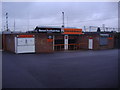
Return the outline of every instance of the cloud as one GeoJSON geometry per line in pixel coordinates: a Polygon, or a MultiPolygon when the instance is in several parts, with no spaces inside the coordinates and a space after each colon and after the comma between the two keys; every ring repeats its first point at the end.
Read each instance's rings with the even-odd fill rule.
{"type": "Polygon", "coordinates": [[[82,27],[85,25],[97,25],[99,26],[103,24],[103,23],[109,26],[113,26],[113,27],[117,26],[116,21],[116,19],[113,19],[118,17],[118,3],[112,2],[4,2],[3,5],[3,11],[2,9],[3,17],[3,22],[5,22],[5,12],[8,12],[9,14],[9,24],[12,28],[13,26],[14,17],[16,20],[16,27],[21,27],[22,25],[27,27],[29,21],[29,27],[33,28],[38,25],[56,25],[61,26],[62,24],[62,13],[64,10],[65,14],[65,25],[67,26],[71,26],[82,27]]]}

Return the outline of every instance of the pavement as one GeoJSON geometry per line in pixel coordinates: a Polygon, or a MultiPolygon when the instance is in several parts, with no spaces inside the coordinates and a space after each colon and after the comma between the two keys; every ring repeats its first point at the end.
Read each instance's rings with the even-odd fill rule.
{"type": "Polygon", "coordinates": [[[8,52],[3,51],[2,56],[2,76],[3,74],[2,81],[2,88],[117,88],[118,86],[118,50],[116,49],[113,49],[109,50],[104,50],[94,51],[90,50],[86,51],[74,51],[58,52],[46,54],[16,54],[8,52]]]}

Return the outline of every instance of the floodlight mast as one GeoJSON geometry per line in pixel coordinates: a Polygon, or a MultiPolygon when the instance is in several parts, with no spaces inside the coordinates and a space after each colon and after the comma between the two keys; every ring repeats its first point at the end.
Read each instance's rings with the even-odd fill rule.
{"type": "Polygon", "coordinates": [[[6,30],[9,31],[8,26],[8,13],[6,13],[6,30]]]}
{"type": "Polygon", "coordinates": [[[15,31],[15,17],[14,19],[14,33],[15,31]]]}
{"type": "Polygon", "coordinates": [[[64,27],[64,12],[62,12],[63,20],[63,24],[62,22],[63,25],[62,26],[64,27]]]}
{"type": "Polygon", "coordinates": [[[64,32],[64,12],[62,12],[62,25],[61,32],[64,32]]]}

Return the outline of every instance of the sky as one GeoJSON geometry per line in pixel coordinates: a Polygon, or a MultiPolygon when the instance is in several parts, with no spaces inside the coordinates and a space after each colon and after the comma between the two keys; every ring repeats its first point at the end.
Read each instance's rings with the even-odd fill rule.
{"type": "Polygon", "coordinates": [[[82,28],[85,26],[102,26],[102,24],[105,24],[106,27],[112,27],[117,28],[118,26],[118,3],[116,2],[2,2],[2,22],[3,30],[5,25],[6,27],[5,21],[6,23],[5,14],[7,11],[8,13],[8,21],[9,29],[11,30],[22,31],[33,30],[36,26],[40,25],[41,26],[62,26],[62,12],[64,12],[65,17],[64,21],[65,23],[65,27],[75,27],[82,28]],[[14,27],[15,25],[15,29],[14,27]]]}

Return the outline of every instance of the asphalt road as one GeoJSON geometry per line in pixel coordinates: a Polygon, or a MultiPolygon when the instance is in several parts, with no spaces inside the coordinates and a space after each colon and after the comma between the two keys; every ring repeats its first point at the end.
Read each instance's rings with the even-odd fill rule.
{"type": "Polygon", "coordinates": [[[49,54],[16,54],[5,52],[4,51],[2,55],[3,65],[2,71],[3,73],[3,78],[2,83],[3,88],[117,88],[118,86],[118,51],[117,49],[114,49],[110,50],[90,51],[75,51],[57,52],[49,54]]]}

